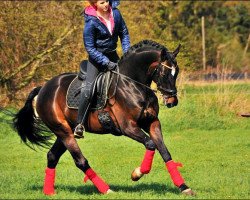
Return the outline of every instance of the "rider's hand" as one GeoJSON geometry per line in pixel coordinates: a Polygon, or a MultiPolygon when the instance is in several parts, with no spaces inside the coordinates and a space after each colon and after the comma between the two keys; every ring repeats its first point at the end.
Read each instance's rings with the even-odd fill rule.
{"type": "Polygon", "coordinates": [[[113,70],[116,69],[117,65],[118,67],[118,64],[111,61],[110,60],[107,66],[108,71],[109,70],[113,70]]]}

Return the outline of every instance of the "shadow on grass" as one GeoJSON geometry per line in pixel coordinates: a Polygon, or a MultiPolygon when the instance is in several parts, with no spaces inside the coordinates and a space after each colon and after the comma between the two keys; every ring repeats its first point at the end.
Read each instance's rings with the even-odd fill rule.
{"type": "MultiPolygon", "coordinates": [[[[155,183],[145,184],[141,183],[143,184],[138,184],[133,186],[129,185],[130,186],[118,185],[110,185],[110,189],[117,193],[121,192],[128,193],[126,192],[134,193],[146,191],[156,192],[154,193],[158,194],[166,194],[166,192],[172,193],[175,194],[180,194],[180,192],[177,188],[173,187],[163,184],[155,183]]],[[[100,194],[94,185],[86,185],[78,186],[57,184],[55,188],[58,191],[62,190],[65,191],[74,192],[87,195],[96,194],[100,194]]],[[[42,186],[36,186],[34,185],[29,188],[32,190],[38,191],[38,190],[42,192],[42,186]]]]}

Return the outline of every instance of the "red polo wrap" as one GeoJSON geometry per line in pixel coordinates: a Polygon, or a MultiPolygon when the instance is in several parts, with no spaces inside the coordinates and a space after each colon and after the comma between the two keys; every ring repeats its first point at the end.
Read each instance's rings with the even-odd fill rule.
{"type": "Polygon", "coordinates": [[[108,189],[109,191],[109,186],[94,172],[90,167],[85,173],[86,175],[84,179],[84,182],[87,182],[88,179],[90,179],[99,191],[100,192],[104,194],[107,193],[108,189]]]}
{"type": "Polygon", "coordinates": [[[43,189],[43,193],[46,195],[51,195],[55,194],[54,188],[55,176],[55,169],[46,168],[45,173],[44,185],[43,189]]]}
{"type": "Polygon", "coordinates": [[[166,161],[166,166],[168,170],[168,171],[170,174],[172,180],[174,184],[178,187],[184,183],[185,182],[180,173],[181,172],[179,172],[177,167],[182,167],[182,164],[180,163],[175,162],[172,160],[167,162],[166,161]]]}
{"type": "Polygon", "coordinates": [[[149,173],[151,169],[154,156],[155,152],[156,151],[150,150],[146,150],[144,157],[144,158],[140,167],[140,169],[141,173],[146,174],[148,174],[149,173]]]}

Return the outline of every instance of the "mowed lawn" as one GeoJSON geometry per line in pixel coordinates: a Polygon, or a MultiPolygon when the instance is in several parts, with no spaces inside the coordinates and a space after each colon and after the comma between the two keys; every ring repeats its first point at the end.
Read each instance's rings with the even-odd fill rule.
{"type": "MultiPolygon", "coordinates": [[[[0,199],[7,199],[187,199],[249,199],[250,163],[249,155],[250,139],[249,118],[243,118],[232,113],[227,114],[222,110],[210,109],[211,102],[204,104],[205,111],[187,94],[180,96],[180,103],[176,108],[168,109],[161,106],[160,115],[165,143],[169,149],[174,160],[181,162],[184,166],[180,170],[188,185],[198,194],[194,197],[183,196],[173,184],[162,160],[158,152],[156,153],[151,173],[136,182],[131,181],[130,176],[133,169],[141,164],[145,150],[142,145],[124,136],[118,137],[110,135],[97,135],[86,133],[85,138],[78,141],[83,153],[92,167],[111,187],[116,193],[101,196],[91,182],[83,183],[84,174],[77,168],[68,152],[63,155],[57,167],[56,176],[56,195],[51,197],[44,196],[42,192],[44,173],[47,161],[46,159],[47,149],[39,149],[33,151],[21,142],[19,136],[6,124],[0,121],[0,199]],[[199,110],[203,111],[198,115],[199,110]]],[[[204,89],[199,100],[204,99],[204,89]]],[[[229,103],[231,110],[234,102],[229,103]]]]}

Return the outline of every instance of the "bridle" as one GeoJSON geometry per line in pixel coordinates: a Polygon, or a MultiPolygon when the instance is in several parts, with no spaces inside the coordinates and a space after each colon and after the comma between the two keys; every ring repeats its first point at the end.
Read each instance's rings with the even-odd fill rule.
{"type": "MultiPolygon", "coordinates": [[[[148,89],[149,89],[154,92],[155,92],[157,91],[152,89],[152,88],[145,84],[139,82],[127,76],[120,73],[119,71],[119,67],[116,68],[117,71],[112,70],[111,72],[118,75],[119,78],[119,76],[128,80],[130,80],[138,84],[143,86],[148,89]]],[[[151,75],[152,80],[153,78],[158,70],[159,70],[160,66],[162,66],[172,70],[174,70],[177,68],[173,66],[171,67],[162,62],[157,62],[157,65],[151,75]]],[[[169,95],[167,95],[168,98],[173,97],[177,95],[176,90],[167,89],[160,87],[162,86],[157,86],[160,90],[165,92],[169,95]]],[[[155,83],[158,85],[158,82],[155,83]]]]}
{"type": "MultiPolygon", "coordinates": [[[[152,80],[154,76],[159,69],[161,65],[162,66],[164,67],[172,70],[171,73],[174,71],[175,73],[176,68],[175,66],[171,66],[171,67],[166,64],[162,62],[158,62],[158,63],[153,72],[151,76],[152,80]]],[[[177,96],[177,91],[175,90],[167,89],[163,88],[160,86],[158,86],[158,81],[155,83],[157,84],[157,88],[161,91],[162,91],[168,94],[169,95],[164,95],[168,98],[172,97],[177,96]]],[[[157,78],[156,80],[158,80],[157,78]]]]}

